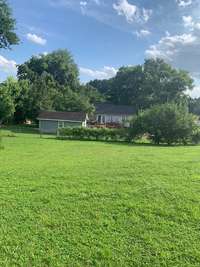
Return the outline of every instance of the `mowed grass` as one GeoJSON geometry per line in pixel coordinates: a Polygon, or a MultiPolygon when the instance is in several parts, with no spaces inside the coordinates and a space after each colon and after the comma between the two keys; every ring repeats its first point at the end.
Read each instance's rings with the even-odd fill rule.
{"type": "Polygon", "coordinates": [[[3,144],[5,149],[0,151],[0,266],[67,266],[71,267],[102,266],[153,266],[169,266],[190,267],[200,266],[200,147],[161,147],[142,145],[113,144],[97,142],[60,141],[50,137],[39,138],[39,135],[18,133],[15,137],[3,137],[3,144]]]}

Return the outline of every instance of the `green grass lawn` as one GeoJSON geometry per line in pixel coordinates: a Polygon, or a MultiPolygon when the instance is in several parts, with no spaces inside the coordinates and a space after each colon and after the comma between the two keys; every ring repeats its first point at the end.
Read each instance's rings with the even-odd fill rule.
{"type": "MultiPolygon", "coordinates": [[[[49,266],[67,266],[71,267],[102,266],[124,267],[129,266],[157,266],[190,267],[200,266],[200,147],[161,147],[142,145],[113,144],[97,142],[60,141],[50,137],[39,138],[38,134],[31,134],[15,133],[15,137],[3,137],[4,150],[0,150],[0,266],[36,266],[40,267],[49,266]]],[[[9,133],[4,131],[4,136],[9,133]]]]}

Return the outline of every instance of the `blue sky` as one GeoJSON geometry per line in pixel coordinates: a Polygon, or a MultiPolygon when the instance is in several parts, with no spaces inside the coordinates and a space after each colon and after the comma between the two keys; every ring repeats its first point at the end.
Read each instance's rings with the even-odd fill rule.
{"type": "Polygon", "coordinates": [[[9,3],[13,10],[14,16],[17,21],[17,31],[21,41],[20,45],[13,47],[12,50],[0,50],[0,80],[4,80],[9,75],[15,75],[16,71],[16,64],[22,63],[28,59],[33,55],[37,55],[41,53],[48,53],[59,48],[66,48],[73,54],[74,58],[80,69],[80,79],[84,82],[96,78],[100,79],[109,78],[116,74],[118,68],[123,65],[133,65],[143,63],[144,59],[148,57],[161,57],[174,66],[188,70],[195,79],[196,86],[191,96],[200,96],[200,0],[28,0],[9,0],[9,3]]]}

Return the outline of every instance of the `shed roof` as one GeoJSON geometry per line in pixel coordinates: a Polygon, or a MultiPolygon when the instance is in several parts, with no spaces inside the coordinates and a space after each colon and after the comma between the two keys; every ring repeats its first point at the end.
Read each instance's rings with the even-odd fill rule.
{"type": "Polygon", "coordinates": [[[43,120],[41,119],[48,120],[55,120],[72,121],[78,121],[82,122],[86,120],[86,113],[84,112],[67,112],[49,111],[43,111],[39,113],[38,120],[43,120]]]}
{"type": "Polygon", "coordinates": [[[104,114],[121,115],[133,115],[135,112],[134,108],[132,106],[124,105],[116,105],[108,103],[100,103],[95,105],[97,115],[98,114],[104,114]]]}

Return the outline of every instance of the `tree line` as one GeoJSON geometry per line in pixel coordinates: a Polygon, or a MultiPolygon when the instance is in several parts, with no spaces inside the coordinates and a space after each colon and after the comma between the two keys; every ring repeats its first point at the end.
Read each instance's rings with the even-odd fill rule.
{"type": "Polygon", "coordinates": [[[166,63],[161,59],[146,59],[144,64],[135,66],[125,67],[121,67],[117,73],[115,77],[107,80],[95,80],[88,83],[91,86],[97,88],[100,93],[102,93],[107,100],[117,104],[133,105],[136,110],[146,109],[156,104],[161,104],[174,101],[177,102],[189,100],[189,97],[185,94],[190,90],[192,90],[194,85],[193,80],[190,76],[189,73],[183,70],[178,70],[166,63]]]}
{"type": "Polygon", "coordinates": [[[91,114],[94,110],[94,103],[101,101],[107,101],[117,104],[131,105],[135,108],[136,112],[147,109],[155,105],[174,102],[178,104],[185,103],[196,114],[195,108],[196,102],[187,96],[187,92],[193,89],[193,81],[189,74],[185,71],[175,69],[161,59],[151,59],[145,60],[144,64],[139,66],[121,67],[114,78],[106,80],[94,80],[84,85],[80,83],[79,76],[79,70],[70,53],[66,50],[58,50],[46,55],[32,56],[28,61],[18,66],[17,79],[9,77],[8,79],[0,84],[0,120],[5,121],[12,118],[14,122],[20,123],[28,119],[34,121],[37,117],[40,110],[77,111],[85,111],[91,114]]]}
{"type": "Polygon", "coordinates": [[[18,66],[17,76],[17,80],[9,79],[4,83],[4,87],[10,92],[10,96],[13,101],[15,112],[14,110],[13,118],[15,122],[22,122],[27,119],[33,121],[37,118],[38,114],[41,110],[77,111],[83,111],[92,112],[94,108],[93,102],[100,100],[101,97],[97,90],[88,85],[82,85],[79,80],[79,75],[78,68],[71,55],[67,50],[58,50],[46,55],[33,56],[33,57],[25,63],[18,66]],[[12,91],[12,87],[15,87],[15,93],[13,99],[12,91]]]}

